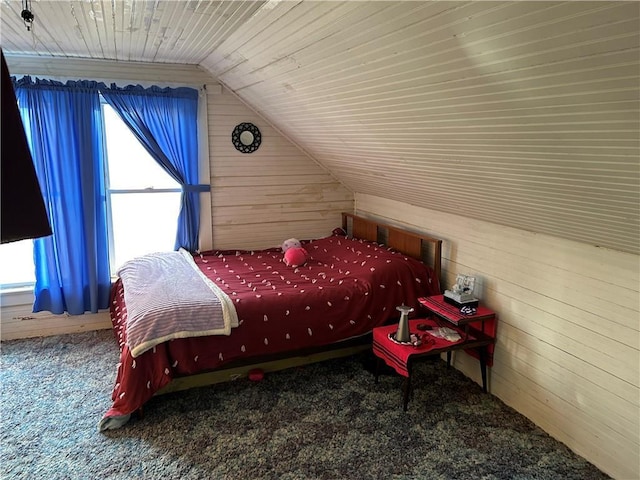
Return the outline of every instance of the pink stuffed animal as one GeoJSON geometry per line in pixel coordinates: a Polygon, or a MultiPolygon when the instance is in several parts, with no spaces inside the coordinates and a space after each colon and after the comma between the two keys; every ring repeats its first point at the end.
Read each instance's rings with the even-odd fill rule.
{"type": "Polygon", "coordinates": [[[307,251],[303,247],[297,248],[294,247],[287,250],[284,255],[284,261],[287,266],[296,267],[302,266],[306,263],[308,255],[307,251]]]}
{"type": "Polygon", "coordinates": [[[294,267],[298,267],[304,265],[308,258],[308,252],[301,246],[301,242],[295,238],[291,238],[282,243],[282,249],[284,253],[284,263],[288,266],[294,267]]]}

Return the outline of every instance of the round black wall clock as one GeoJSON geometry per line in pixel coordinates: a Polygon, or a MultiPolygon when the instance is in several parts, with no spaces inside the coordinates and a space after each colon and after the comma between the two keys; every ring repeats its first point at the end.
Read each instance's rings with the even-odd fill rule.
{"type": "Polygon", "coordinates": [[[251,153],[257,150],[261,143],[261,134],[258,128],[253,123],[241,123],[235,127],[232,133],[232,142],[237,150],[243,153],[251,153]]]}

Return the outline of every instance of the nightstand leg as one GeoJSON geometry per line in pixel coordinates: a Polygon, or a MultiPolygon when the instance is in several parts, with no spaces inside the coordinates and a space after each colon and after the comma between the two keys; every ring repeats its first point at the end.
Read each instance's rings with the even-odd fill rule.
{"type": "Polygon", "coordinates": [[[410,377],[406,377],[403,383],[403,411],[407,411],[408,410],[408,406],[409,398],[411,387],[411,381],[410,377]]]}
{"type": "Polygon", "coordinates": [[[381,365],[382,360],[381,359],[377,357],[376,359],[375,374],[375,381],[376,385],[378,383],[379,373],[381,365]]]}
{"type": "Polygon", "coordinates": [[[486,355],[487,347],[482,347],[478,349],[479,351],[479,359],[481,371],[483,392],[487,394],[487,383],[486,360],[486,355]]]}
{"type": "Polygon", "coordinates": [[[407,369],[408,375],[403,383],[403,410],[406,412],[408,408],[409,397],[411,392],[411,384],[412,364],[408,362],[407,369]]]}
{"type": "Polygon", "coordinates": [[[450,367],[451,365],[452,353],[451,351],[447,351],[447,367],[450,367]]]}

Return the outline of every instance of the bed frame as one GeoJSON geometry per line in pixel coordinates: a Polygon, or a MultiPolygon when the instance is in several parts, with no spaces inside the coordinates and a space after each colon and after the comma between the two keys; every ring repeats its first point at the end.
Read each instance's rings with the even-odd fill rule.
{"type": "Polygon", "coordinates": [[[342,228],[355,238],[367,240],[386,245],[411,257],[419,260],[433,268],[437,278],[441,280],[441,268],[442,240],[432,237],[418,234],[370,219],[347,213],[342,213],[342,228]]]}
{"type": "MultiPolygon", "coordinates": [[[[188,376],[175,378],[166,386],[155,394],[158,395],[245,378],[252,369],[259,369],[266,373],[341,357],[350,356],[371,348],[371,333],[359,337],[339,342],[326,346],[288,352],[270,356],[254,357],[231,363],[220,369],[188,376]]],[[[441,260],[442,240],[414,233],[370,219],[342,212],[342,229],[353,237],[386,245],[411,257],[422,261],[435,270],[436,278],[441,279],[441,260]]]]}

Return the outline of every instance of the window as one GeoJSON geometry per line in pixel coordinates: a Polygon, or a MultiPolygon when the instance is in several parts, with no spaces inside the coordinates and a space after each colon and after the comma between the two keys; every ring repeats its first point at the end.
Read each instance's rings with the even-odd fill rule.
{"type": "Polygon", "coordinates": [[[159,251],[172,251],[175,245],[177,218],[179,213],[181,190],[179,184],[168,175],[147,152],[111,107],[105,103],[103,108],[106,136],[107,164],[106,183],[109,206],[109,223],[110,259],[112,275],[124,261],[144,254],[159,251]]]}
{"type": "MultiPolygon", "coordinates": [[[[153,159],[109,105],[102,103],[106,135],[106,183],[109,218],[110,268],[112,276],[122,263],[134,257],[153,252],[173,250],[175,242],[177,219],[179,213],[181,188],[153,159]]],[[[0,245],[0,285],[3,289],[31,286],[35,283],[35,269],[33,261],[33,240],[25,240],[0,245]]]]}

